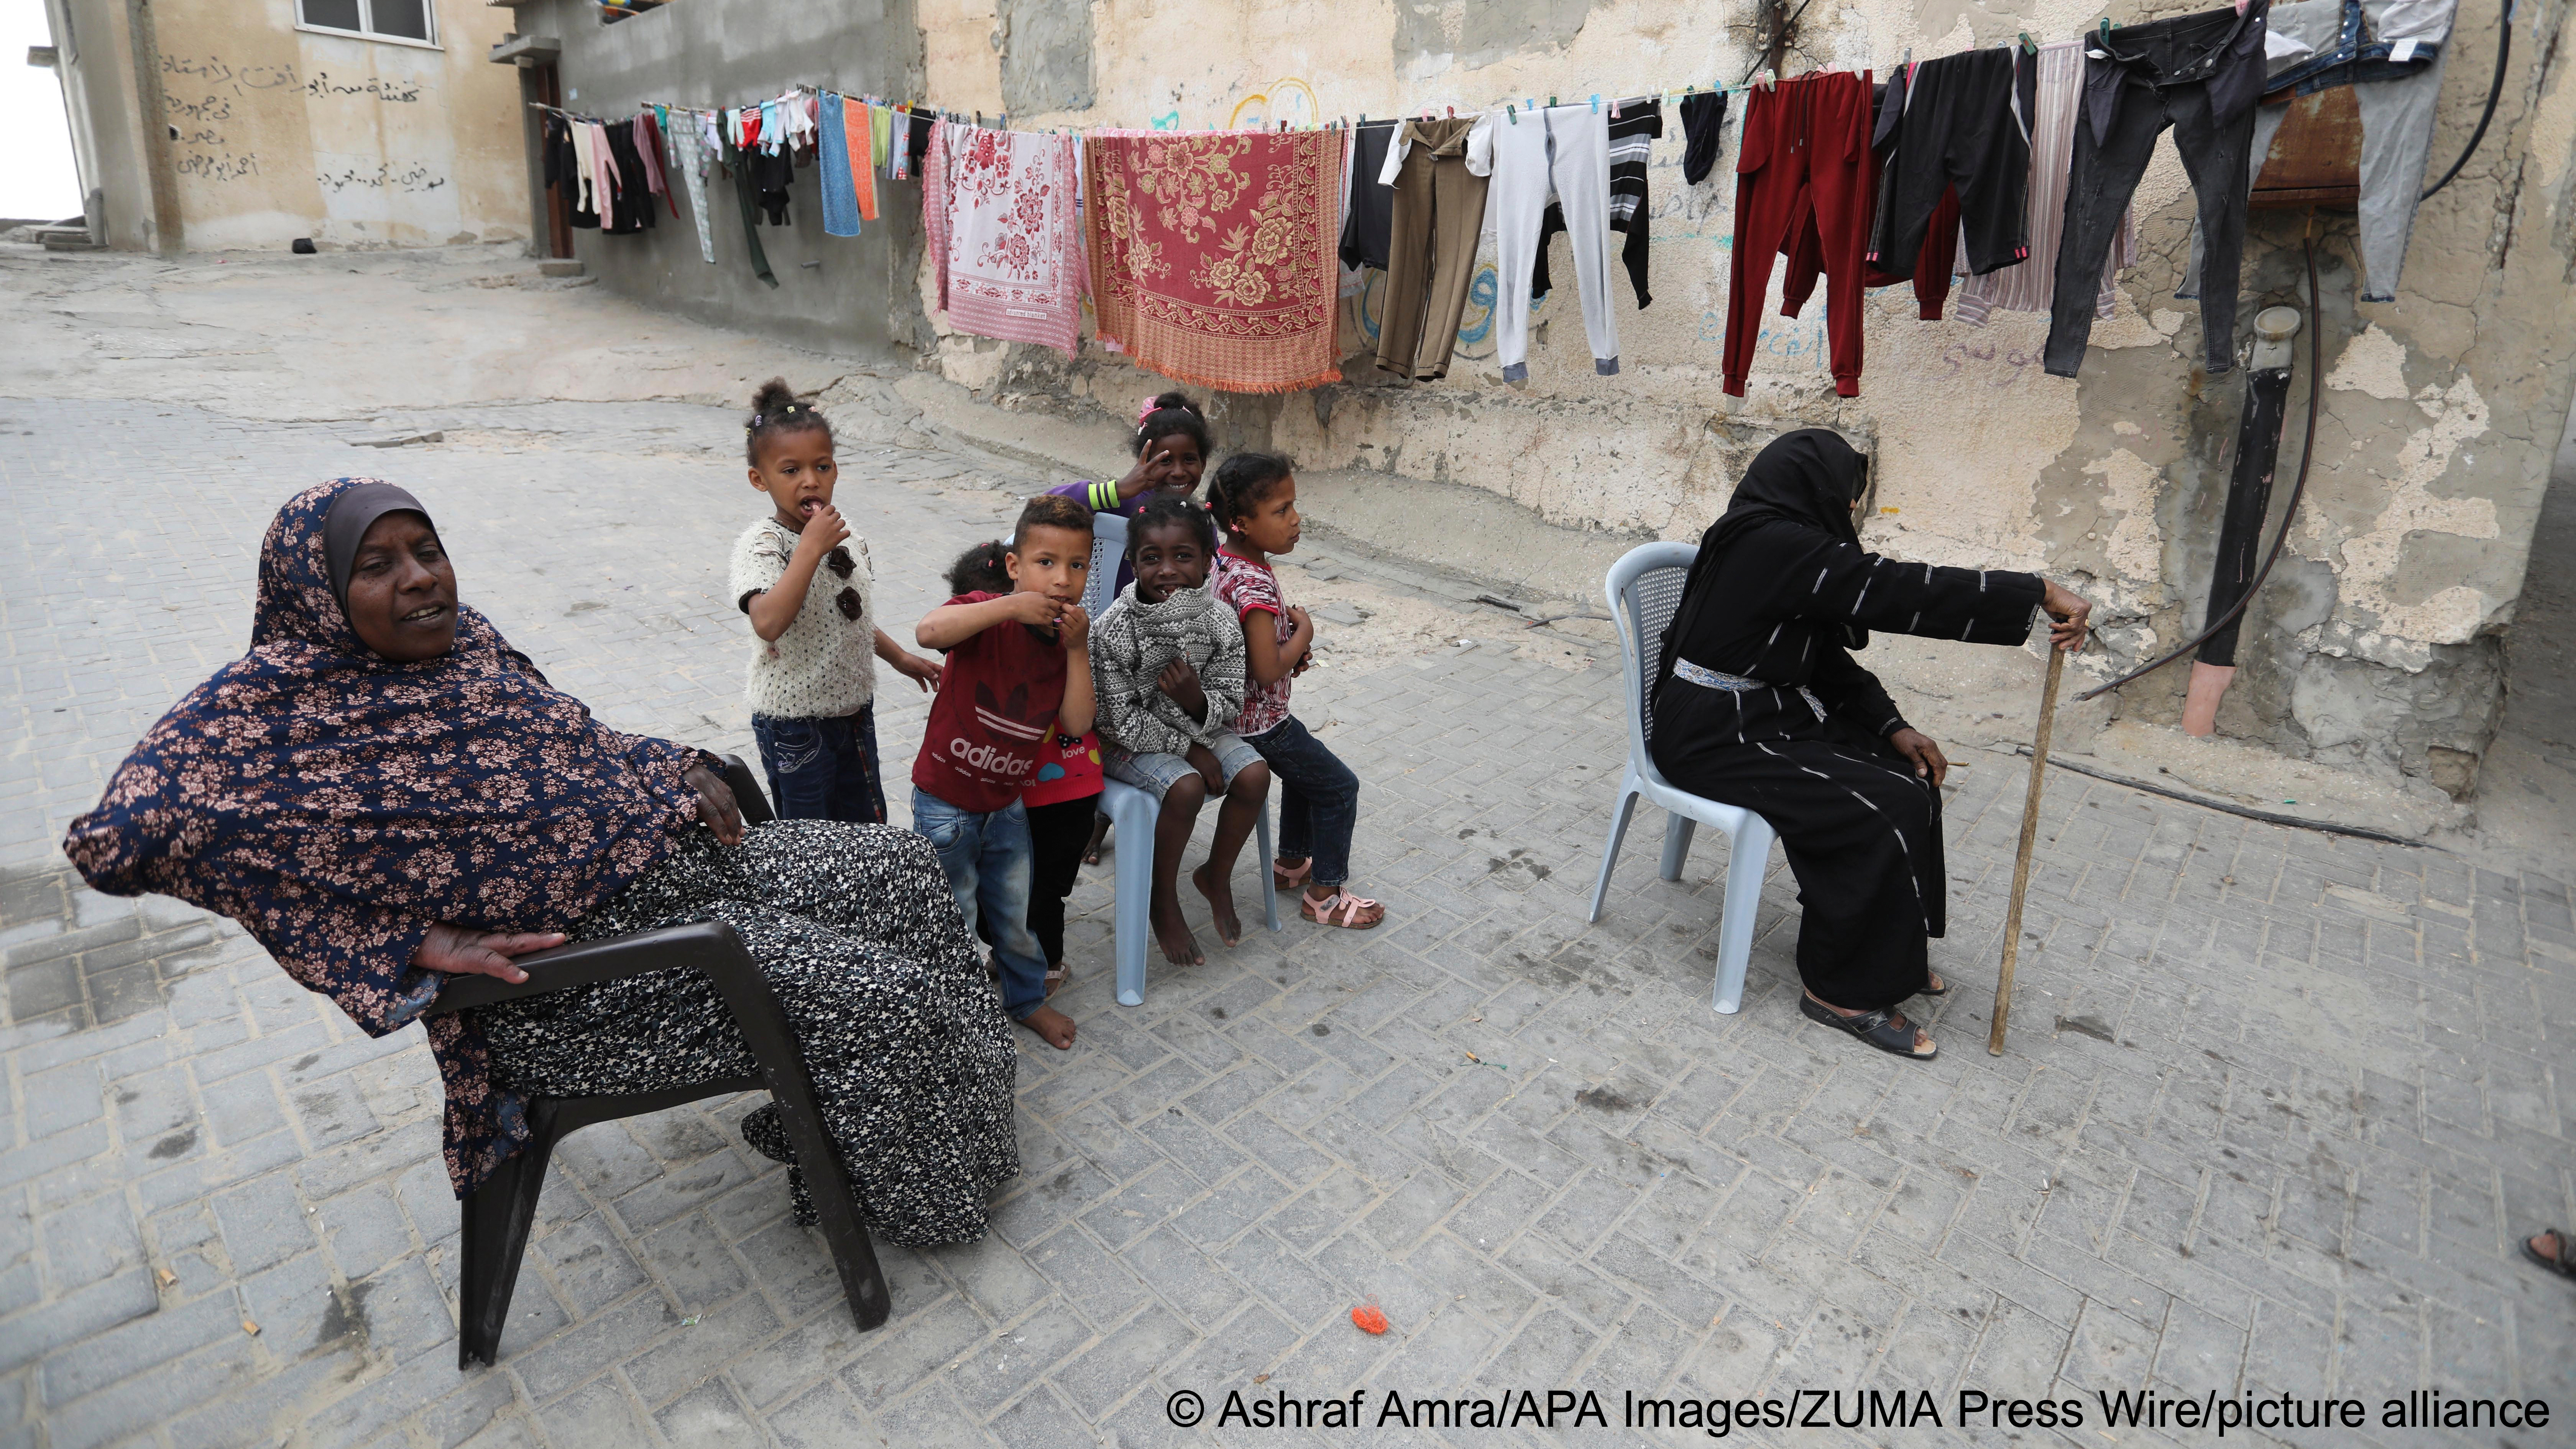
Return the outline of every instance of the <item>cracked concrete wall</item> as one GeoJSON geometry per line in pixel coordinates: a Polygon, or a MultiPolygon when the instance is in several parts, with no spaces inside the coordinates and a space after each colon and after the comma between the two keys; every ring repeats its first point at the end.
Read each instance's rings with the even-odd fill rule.
{"type": "MultiPolygon", "coordinates": [[[[1775,274],[1748,398],[1719,393],[1740,98],[1714,175],[1697,188],[1682,183],[1677,117],[1652,158],[1652,307],[1613,286],[1624,373],[1595,377],[1571,285],[1533,309],[1529,386],[1505,387],[1491,359],[1491,272],[1480,279],[1450,379],[1415,388],[1372,369],[1376,286],[1344,304],[1345,383],[1289,397],[1228,399],[1220,412],[1232,440],[1280,445],[1313,468],[1357,468],[1488,489],[1561,526],[1690,539],[1718,512],[1748,458],[1780,430],[1810,424],[1838,427],[1878,453],[1880,485],[1869,544],[1899,558],[2045,570],[2096,597],[2106,646],[2077,667],[2103,679],[2185,640],[2199,624],[2242,391],[2241,374],[2203,375],[2198,305],[2173,299],[2195,205],[2168,140],[2136,196],[2143,246],[2077,380],[2043,374],[2044,316],[1999,313],[1986,328],[1918,320],[1905,287],[1867,297],[1862,395],[1832,394],[1821,318],[1780,318],[1775,274]]],[[[2576,380],[2568,284],[2576,275],[2576,102],[2560,52],[2571,0],[2523,5],[2502,102],[2477,158],[2419,215],[2397,302],[2359,303],[2352,215],[2316,216],[2325,372],[2314,468],[2283,562],[2250,610],[2220,731],[2291,755],[2459,785],[2492,734],[2501,688],[2499,637],[2510,627],[2553,442],[2576,380]]],[[[1750,63],[1750,26],[1680,1],[1305,0],[1290,4],[1102,0],[1089,6],[1094,102],[1049,113],[1011,108],[1014,123],[1202,128],[1320,120],[1733,81],[1750,63]]],[[[2102,11],[2089,0],[1861,0],[1810,14],[1789,66],[1886,67],[2012,38],[2072,36],[2102,11]]],[[[1070,366],[1045,351],[956,336],[935,316],[928,365],[1006,408],[1122,418],[1163,381],[1092,349],[1070,366]]],[[[987,9],[956,0],[920,0],[930,87],[948,106],[1000,110],[1012,59],[987,9]]],[[[2455,32],[2433,148],[2436,173],[2460,153],[2483,102],[2497,43],[2496,7],[2468,5],[2455,32]]],[[[2254,214],[2237,312],[2241,329],[2266,305],[2306,306],[2299,213],[2254,214]]],[[[2078,733],[2117,717],[2177,720],[2186,670],[2179,665],[2074,718],[2078,733]]],[[[2297,462],[2311,369],[2302,336],[2268,540],[2297,462]]],[[[2159,2],[2111,7],[2121,23],[2206,7],[2159,2]]]]}

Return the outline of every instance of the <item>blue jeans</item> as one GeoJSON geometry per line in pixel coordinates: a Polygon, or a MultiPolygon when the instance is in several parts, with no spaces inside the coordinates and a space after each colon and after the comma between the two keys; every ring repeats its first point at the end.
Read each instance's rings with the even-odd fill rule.
{"type": "Polygon", "coordinates": [[[1245,739],[1266,761],[1281,787],[1278,855],[1284,858],[1308,857],[1312,864],[1311,884],[1337,889],[1348,881],[1350,844],[1355,829],[1359,783],[1354,773],[1292,716],[1264,733],[1245,739]]]}
{"type": "Polygon", "coordinates": [[[784,718],[753,714],[752,723],[775,813],[781,819],[827,819],[852,823],[885,823],[886,814],[871,703],[850,716],[823,718],[784,718]]]}
{"type": "Polygon", "coordinates": [[[1024,805],[1015,800],[1003,810],[981,813],[962,810],[915,787],[912,798],[913,829],[933,844],[971,936],[980,918],[990,928],[1002,969],[1002,1000],[1005,1011],[1016,1021],[1044,1003],[1046,962],[1026,922],[1033,877],[1033,847],[1024,805]]]}

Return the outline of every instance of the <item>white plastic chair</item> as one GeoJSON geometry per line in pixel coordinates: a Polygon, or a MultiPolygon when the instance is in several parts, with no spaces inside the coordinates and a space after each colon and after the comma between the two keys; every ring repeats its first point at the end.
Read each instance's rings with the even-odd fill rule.
{"type": "MultiPolygon", "coordinates": [[[[1154,941],[1150,913],[1156,823],[1161,802],[1147,792],[1105,777],[1100,809],[1109,816],[1115,829],[1114,916],[1115,997],[1122,1006],[1142,1006],[1144,998],[1147,948],[1154,941]]],[[[1081,605],[1094,621],[1115,600],[1118,569],[1124,550],[1128,520],[1116,514],[1095,513],[1093,520],[1095,540],[1081,605]]],[[[1266,798],[1256,825],[1256,844],[1266,926],[1273,932],[1282,930],[1271,874],[1273,858],[1266,798]]]]}
{"type": "Polygon", "coordinates": [[[1687,794],[1664,779],[1649,753],[1652,715],[1649,693],[1666,634],[1681,601],[1686,575],[1699,550],[1692,543],[1660,542],[1634,548],[1613,565],[1604,579],[1608,605],[1620,628],[1628,732],[1628,762],[1587,921],[1598,922],[1622,843],[1640,798],[1670,812],[1660,871],[1663,880],[1678,881],[1697,824],[1704,823],[1728,835],[1732,847],[1719,931],[1719,960],[1712,1002],[1717,1013],[1733,1014],[1739,1009],[1760,891],[1775,830],[1755,812],[1687,794]]]}

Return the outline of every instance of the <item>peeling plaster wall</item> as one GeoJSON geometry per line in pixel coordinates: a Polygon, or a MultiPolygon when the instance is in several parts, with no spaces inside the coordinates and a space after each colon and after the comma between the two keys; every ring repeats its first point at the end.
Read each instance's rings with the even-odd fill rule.
{"type": "MultiPolygon", "coordinates": [[[[1595,377],[1571,285],[1535,308],[1527,388],[1505,387],[1492,360],[1489,273],[1470,309],[1450,379],[1414,388],[1372,369],[1376,289],[1344,304],[1345,384],[1282,398],[1226,399],[1220,415],[1234,441],[1282,446],[1311,468],[1360,468],[1493,490],[1558,525],[1690,539],[1716,514],[1752,453],[1790,426],[1832,425],[1877,453],[1880,485],[1869,543],[1897,557],[2047,570],[2095,597],[2107,647],[2083,663],[2100,678],[2181,642],[2199,625],[2242,392],[2241,375],[2203,376],[2198,306],[2173,299],[2195,209],[2177,155],[2163,143],[2136,197],[2144,247],[2077,380],[2043,374],[2044,316],[1998,313],[1988,327],[1919,322],[1905,287],[1869,296],[1862,396],[1832,394],[1821,317],[1780,318],[1776,274],[1748,398],[1729,400],[1719,390],[1740,98],[1710,181],[1684,186],[1678,117],[1653,155],[1652,308],[1614,286],[1624,373],[1595,377]]],[[[2431,749],[2482,752],[2497,714],[2499,635],[2508,628],[2571,375],[2576,269],[2576,106],[2560,52],[2571,0],[2524,4],[2503,100],[2477,158],[2419,217],[2396,303],[2359,303],[2352,216],[2317,216],[2325,381],[2309,495],[2280,567],[2250,610],[2220,730],[2298,756],[2429,777],[2431,749]]],[[[930,91],[952,107],[1010,110],[1014,124],[1249,125],[1657,89],[1738,78],[1750,60],[1751,28],[1680,0],[1310,0],[1287,4],[1104,0],[1085,7],[1092,60],[1091,105],[1044,112],[1005,103],[1019,61],[988,6],[920,0],[930,91]]],[[[2031,34],[2071,36],[2101,12],[2090,0],[1860,0],[1810,11],[1790,66],[1880,67],[2031,34]]],[[[1050,353],[950,334],[936,317],[930,365],[1007,408],[1132,416],[1133,398],[1166,384],[1094,349],[1069,366],[1050,353]]],[[[2471,3],[2455,32],[2433,151],[2435,174],[2457,156],[2476,120],[2496,52],[2497,7],[2471,3]]],[[[2300,213],[2256,212],[2248,241],[2238,325],[2274,303],[2306,308],[2300,213]]],[[[2154,722],[2178,718],[2184,669],[2127,689],[2113,709],[2154,722]]],[[[2310,377],[2303,333],[2269,538],[2296,467],[2310,377]]],[[[2119,3],[2110,12],[2123,23],[2205,6],[2119,3]]],[[[1014,35],[1045,0],[1014,0],[1014,35]]]]}

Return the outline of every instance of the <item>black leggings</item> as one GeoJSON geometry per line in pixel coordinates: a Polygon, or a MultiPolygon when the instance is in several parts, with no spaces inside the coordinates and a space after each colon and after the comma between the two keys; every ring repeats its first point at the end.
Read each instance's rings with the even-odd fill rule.
{"type": "Polygon", "coordinates": [[[1065,901],[1078,880],[1083,855],[1091,838],[1099,796],[1026,808],[1032,844],[1032,878],[1026,922],[1051,968],[1064,960],[1065,901]]]}

